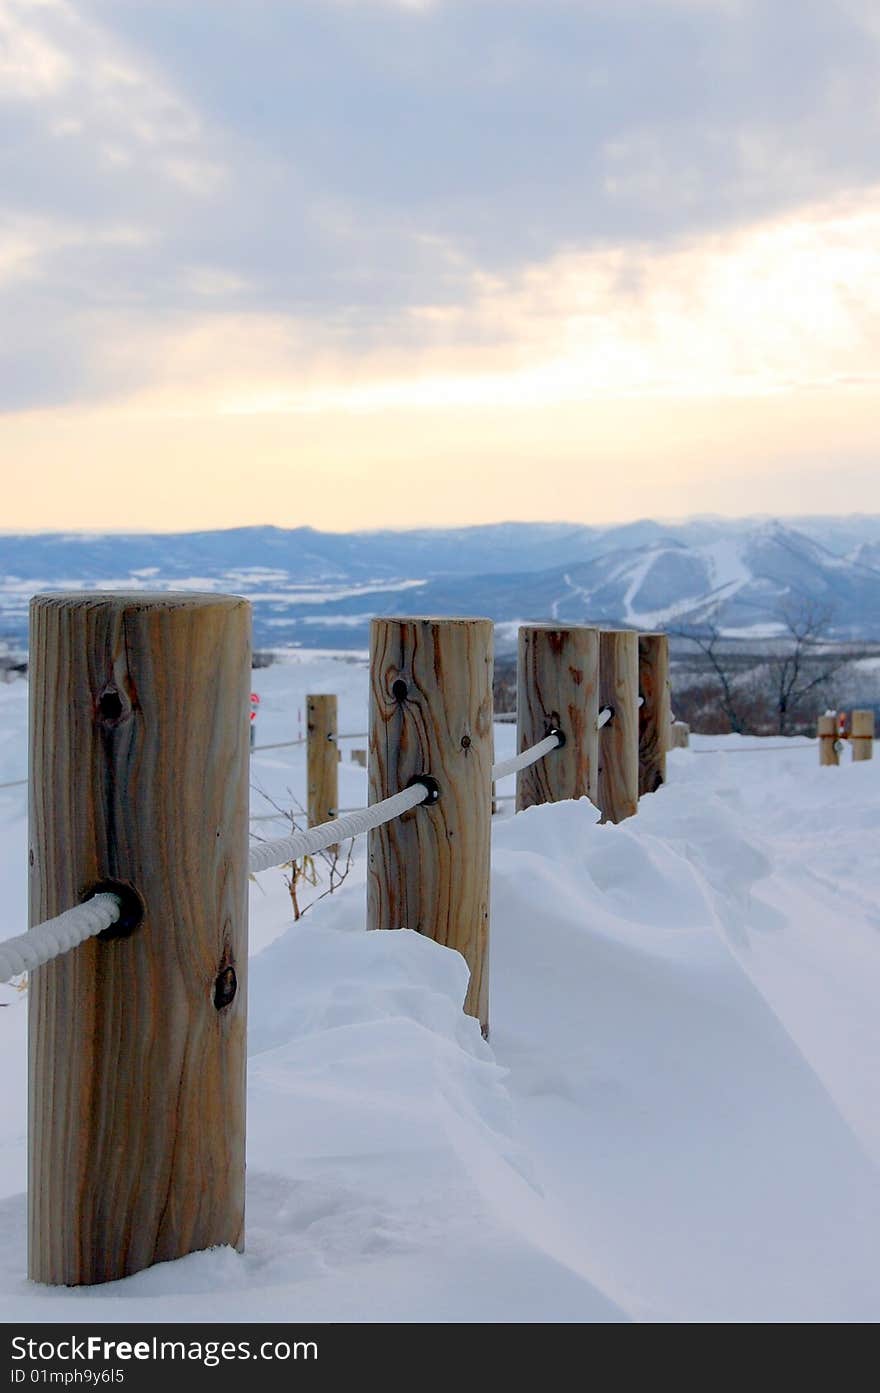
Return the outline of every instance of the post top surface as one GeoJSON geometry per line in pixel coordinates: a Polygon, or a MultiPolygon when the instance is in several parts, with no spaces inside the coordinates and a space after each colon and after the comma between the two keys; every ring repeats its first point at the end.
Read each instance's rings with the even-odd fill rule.
{"type": "Polygon", "coordinates": [[[371,622],[373,626],[384,624],[406,625],[421,624],[452,626],[468,626],[488,624],[494,626],[494,621],[485,616],[463,617],[459,616],[433,615],[403,615],[401,616],[378,616],[373,618],[371,622]]]}
{"type": "Polygon", "coordinates": [[[519,626],[520,632],[525,631],[560,632],[558,633],[575,632],[597,633],[601,631],[598,626],[561,622],[542,621],[538,622],[525,622],[519,626]]]}
{"type": "Polygon", "coordinates": [[[162,610],[199,609],[207,606],[234,607],[249,603],[244,597],[230,594],[192,591],[103,590],[85,591],[43,591],[31,597],[30,605],[39,607],[78,608],[97,608],[101,607],[162,610]]]}

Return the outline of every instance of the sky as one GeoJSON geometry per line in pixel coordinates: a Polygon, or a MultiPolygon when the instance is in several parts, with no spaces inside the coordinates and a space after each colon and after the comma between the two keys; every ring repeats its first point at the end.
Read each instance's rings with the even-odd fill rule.
{"type": "Polygon", "coordinates": [[[331,529],[549,519],[607,522],[691,514],[880,512],[880,6],[873,0],[0,0],[0,529],[181,529],[270,523],[331,529]]]}

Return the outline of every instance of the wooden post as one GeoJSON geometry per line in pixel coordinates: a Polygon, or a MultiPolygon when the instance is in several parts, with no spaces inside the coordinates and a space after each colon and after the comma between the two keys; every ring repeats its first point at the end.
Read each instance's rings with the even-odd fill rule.
{"type": "Polygon", "coordinates": [[[639,779],[639,721],[638,692],[639,650],[638,633],[626,630],[612,630],[600,632],[600,667],[599,708],[611,707],[613,715],[599,732],[598,806],[604,822],[618,823],[637,812],[639,779]]]}
{"type": "Polygon", "coordinates": [[[817,728],[817,733],[819,741],[820,766],[826,766],[839,765],[839,753],[837,749],[838,732],[836,715],[826,715],[818,717],[817,728]]]}
{"type": "Polygon", "coordinates": [[[464,1010],[478,1018],[485,1035],[488,1030],[489,875],[491,823],[491,768],[493,760],[492,658],[493,624],[486,619],[379,618],[371,624],[371,691],[369,751],[369,795],[371,804],[402,790],[420,773],[433,777],[439,786],[439,800],[431,806],[420,806],[369,834],[368,927],[372,929],[410,928],[462,953],[471,972],[464,1010]]]}
{"type": "Polygon", "coordinates": [[[316,826],[337,817],[339,807],[338,784],[338,746],[337,695],[307,695],[307,814],[309,827],[316,826]]]}
{"type": "Polygon", "coordinates": [[[516,811],[535,805],[583,797],[597,801],[598,783],[599,637],[597,629],[536,624],[519,628],[517,718],[517,750],[522,752],[545,737],[552,726],[560,729],[565,737],[565,744],[540,761],[517,773],[516,811]]]}
{"type": "Polygon", "coordinates": [[[656,791],[666,780],[666,753],[671,724],[671,703],[669,679],[669,642],[666,634],[640,634],[638,639],[639,691],[643,703],[639,709],[639,796],[656,791]]]}
{"type": "Polygon", "coordinates": [[[861,709],[852,711],[851,718],[850,739],[852,750],[852,758],[854,762],[859,762],[872,759],[873,750],[874,728],[874,711],[869,709],[861,709]]]}
{"type": "Polygon", "coordinates": [[[670,728],[669,749],[678,748],[689,748],[689,741],[690,729],[686,722],[680,721],[673,721],[670,728]]]}
{"type": "Polygon", "coordinates": [[[244,1220],[250,605],[235,596],[136,593],[42,595],[31,601],[29,921],[32,925],[58,914],[101,888],[119,889],[124,899],[121,924],[31,973],[29,980],[29,1276],[38,1282],[75,1285],[115,1280],[156,1263],[221,1244],[242,1248],[244,1220]]]}
{"type": "Polygon", "coordinates": [[[366,749],[356,748],[351,750],[351,758],[352,762],[364,768],[366,767],[366,749]]]}

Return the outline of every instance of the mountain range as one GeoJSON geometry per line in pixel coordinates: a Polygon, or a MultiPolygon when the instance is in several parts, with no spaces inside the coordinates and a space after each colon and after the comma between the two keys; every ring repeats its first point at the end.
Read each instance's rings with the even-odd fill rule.
{"type": "Polygon", "coordinates": [[[39,590],[95,588],[179,589],[240,592],[253,602],[256,646],[365,649],[373,613],[485,614],[497,621],[499,648],[511,644],[518,622],[538,620],[684,630],[712,624],[730,637],[765,639],[783,631],[786,616],[812,606],[827,615],[830,638],[880,640],[880,516],[775,519],[692,518],[678,524],[644,520],[613,527],[544,523],[512,523],[478,527],[332,534],[305,528],[252,527],[210,532],[147,534],[0,534],[0,639],[13,649],[26,643],[28,597],[39,590]]]}

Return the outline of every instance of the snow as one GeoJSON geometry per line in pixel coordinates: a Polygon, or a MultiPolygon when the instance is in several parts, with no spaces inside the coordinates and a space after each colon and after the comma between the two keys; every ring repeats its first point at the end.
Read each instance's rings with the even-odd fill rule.
{"type": "MultiPolygon", "coordinates": [[[[586,800],[500,816],[494,824],[490,1041],[460,1009],[467,973],[459,956],[410,932],[364,933],[364,846],[340,892],[321,901],[294,927],[281,872],[266,872],[251,889],[247,1250],[200,1253],[101,1288],[57,1291],[25,1282],[26,994],[0,987],[0,1038],[7,1090],[0,1121],[0,1321],[476,1320],[873,1321],[879,1317],[880,1133],[880,865],[880,763],[819,769],[815,742],[794,740],[755,755],[755,738],[699,737],[669,757],[669,782],[621,827],[602,827],[586,800]]],[[[297,738],[307,691],[337,691],[343,732],[365,729],[366,665],[298,654],[298,660],[254,673],[260,743],[297,738]]],[[[26,789],[0,791],[0,880],[7,912],[4,937],[20,930],[25,915],[26,789]]],[[[282,805],[303,796],[305,753],[301,747],[255,754],[253,784],[282,805]]],[[[25,769],[26,686],[0,686],[0,782],[25,769]]],[[[364,802],[367,774],[348,755],[363,739],[343,741],[340,798],[345,807],[364,802]]],[[[513,753],[515,728],[498,725],[497,756],[513,753]]],[[[268,800],[254,792],[253,812],[265,812],[268,800]]]]}
{"type": "Polygon", "coordinates": [[[712,542],[705,544],[697,548],[698,553],[707,561],[712,581],[712,590],[716,591],[727,587],[739,589],[751,582],[753,578],[752,573],[743,560],[743,544],[739,537],[722,537],[712,542]]]}

